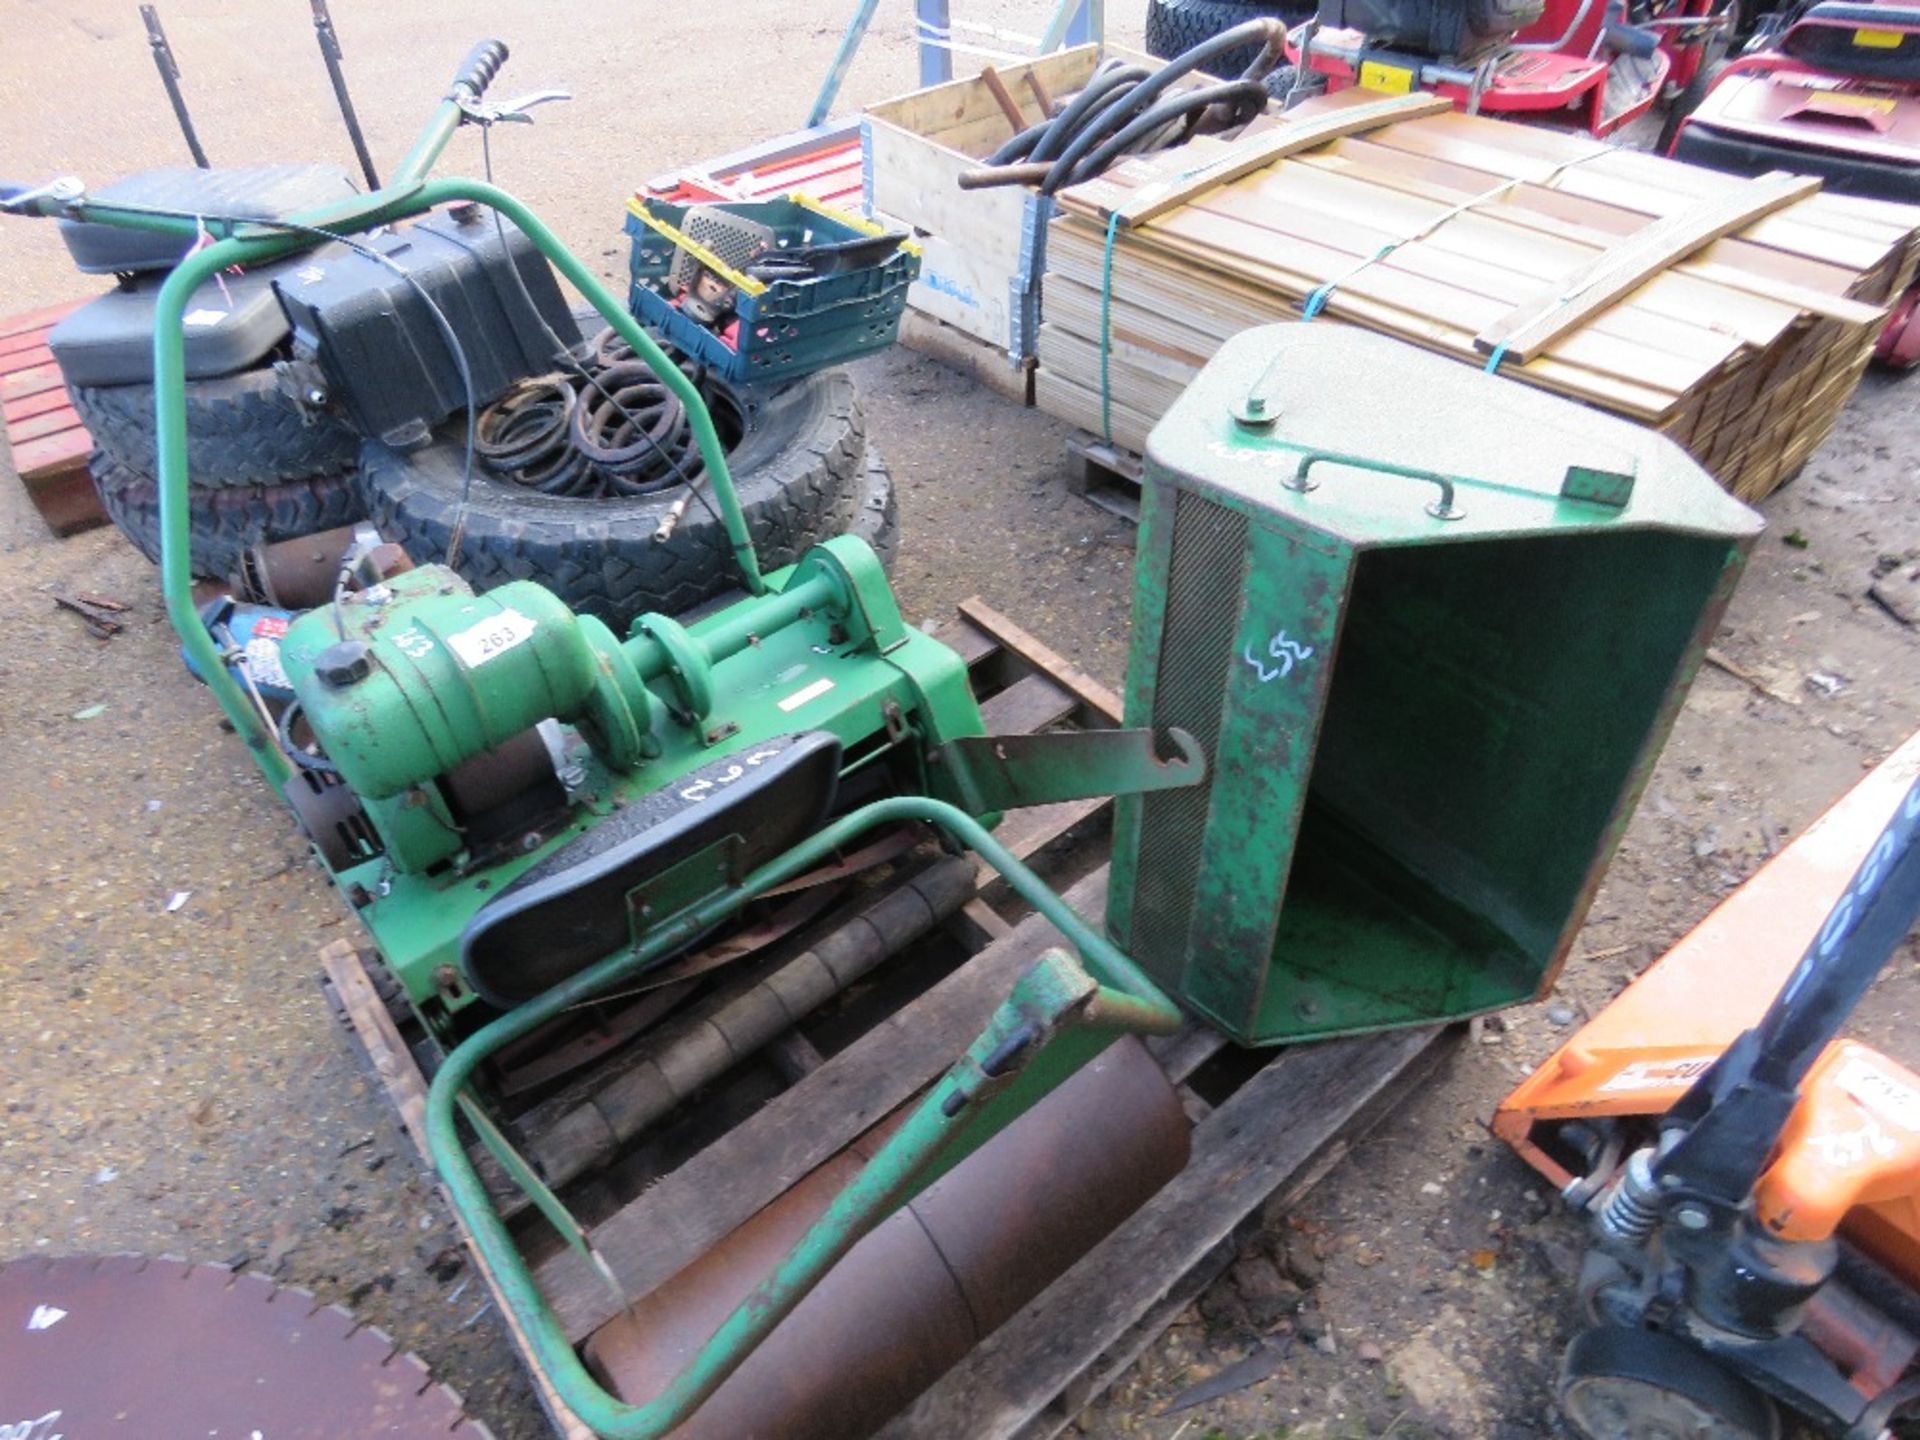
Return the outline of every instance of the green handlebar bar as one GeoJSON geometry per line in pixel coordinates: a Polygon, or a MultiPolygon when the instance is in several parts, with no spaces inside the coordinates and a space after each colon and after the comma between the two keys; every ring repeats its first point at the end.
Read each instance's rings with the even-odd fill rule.
{"type": "MultiPolygon", "coordinates": [[[[976,1130],[997,1123],[978,1112],[1013,1076],[994,1070],[991,1054],[1006,1048],[1008,1031],[992,1027],[940,1081],[848,1187],[656,1398],[643,1405],[627,1404],[608,1393],[587,1370],[536,1284],[466,1151],[455,1122],[462,1094],[478,1067],[499,1049],[685,945],[761,893],[802,873],[875,826],[910,821],[931,822],[980,855],[1075,948],[1094,986],[1077,988],[1043,964],[1028,976],[1028,1005],[1050,1000],[1060,1048],[1067,1050],[1067,1024],[1083,1026],[1081,1043],[1040,1082],[1050,1089],[1121,1033],[1169,1033],[1181,1023],[1180,1011],[1143,972],[966,813],[941,801],[915,796],[882,800],[846,815],[745,879],[739,889],[710,897],[656,928],[631,951],[610,956],[488,1024],[453,1050],[434,1075],[427,1101],[427,1143],[449,1196],[526,1335],[541,1370],[580,1420],[608,1440],[652,1440],[677,1428],[861,1238],[983,1138],[976,1130]]],[[[1044,1041],[1033,1046],[1024,1068],[1036,1069],[1044,1041]]]]}

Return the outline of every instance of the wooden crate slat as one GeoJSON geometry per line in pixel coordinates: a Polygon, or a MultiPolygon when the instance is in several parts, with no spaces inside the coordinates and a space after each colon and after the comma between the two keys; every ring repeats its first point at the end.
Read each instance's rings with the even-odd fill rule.
{"type": "Polygon", "coordinates": [[[72,409],[70,400],[63,387],[53,387],[32,395],[0,402],[0,417],[10,427],[13,423],[53,412],[72,409]]]}
{"type": "Polygon", "coordinates": [[[68,429],[44,438],[29,441],[13,447],[14,464],[23,479],[76,464],[84,466],[92,448],[91,436],[83,429],[68,429]]]}
{"type": "Polygon", "coordinates": [[[68,406],[50,406],[41,413],[30,417],[18,419],[8,416],[5,429],[8,440],[15,447],[16,453],[25,442],[39,440],[71,431],[86,433],[77,413],[68,406]]]}
{"type": "Polygon", "coordinates": [[[33,335],[22,338],[31,343],[0,356],[0,373],[15,374],[45,366],[53,366],[57,371],[57,364],[50,349],[45,343],[44,336],[33,335]]]}
{"type": "Polygon", "coordinates": [[[30,332],[49,330],[61,319],[91,301],[92,296],[84,299],[63,302],[0,318],[0,341],[30,332]]]}
{"type": "Polygon", "coordinates": [[[64,392],[65,380],[57,364],[46,363],[27,368],[0,374],[0,401],[11,401],[56,390],[64,392]]]}

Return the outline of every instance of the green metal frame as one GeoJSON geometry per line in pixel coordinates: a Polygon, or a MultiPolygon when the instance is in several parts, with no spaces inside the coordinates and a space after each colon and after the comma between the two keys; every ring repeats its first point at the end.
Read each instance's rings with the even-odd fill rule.
{"type": "MultiPolygon", "coordinates": [[[[841,818],[746,878],[739,888],[696,898],[628,951],[614,954],[480,1029],[452,1050],[434,1077],[427,1103],[428,1144],[454,1204],[529,1337],[534,1357],[565,1403],[599,1434],[618,1440],[662,1435],[682,1424],[860,1238],[1123,1034],[1170,1033],[1182,1022],[1181,1011],[1142,971],[960,808],[927,795],[878,801],[841,818]],[[481,1111],[468,1083],[487,1057],[571,1007],[676,951],[765,891],[811,868],[871,828],[908,821],[928,822],[984,858],[1078,953],[1049,950],[1017,984],[976,1040],[819,1220],[656,1399],[642,1406],[623,1403],[593,1380],[534,1282],[466,1149],[457,1123],[461,1114],[571,1244],[588,1248],[573,1220],[481,1111]]],[[[769,594],[712,418],[694,386],[595,277],[526,206],[493,186],[469,180],[424,178],[479,93],[465,80],[456,82],[388,186],[367,195],[301,213],[282,226],[211,221],[94,204],[81,195],[46,196],[34,203],[38,212],[194,238],[208,225],[221,238],[186,255],[156,297],[154,348],[162,582],[168,613],[189,657],[276,790],[283,789],[293,770],[258,710],[222,661],[192,602],[182,313],[201,284],[229,266],[256,264],[310,247],[326,235],[356,234],[454,201],[485,204],[518,227],[667,383],[685,405],[744,586],[755,597],[769,594]]],[[[1147,784],[1192,783],[1202,768],[1183,736],[1179,765],[1128,752],[1147,784]]]]}
{"type": "Polygon", "coordinates": [[[873,803],[842,818],[747,878],[738,891],[707,899],[661,925],[635,951],[610,957],[486,1026],[455,1049],[434,1076],[427,1102],[427,1143],[451,1198],[525,1333],[536,1360],[566,1405],[597,1433],[611,1440],[651,1440],[679,1426],[865,1234],[1124,1033],[1168,1034],[1181,1023],[1181,1012],[1146,975],[965,812],[935,799],[903,797],[873,803]],[[1080,962],[1050,950],[1016,987],[977,1039],[828,1209],[653,1401],[631,1405],[609,1394],[587,1370],[540,1292],[465,1149],[456,1122],[465,1088],[484,1059],[566,1010],[615,986],[734,913],[755,896],[816,865],[872,828],[904,821],[931,822],[982,857],[1074,946],[1080,962]]]}
{"type": "Polygon", "coordinates": [[[450,203],[471,202],[490,207],[522,231],[684,403],[744,588],[755,596],[768,591],[712,417],[694,385],[591,272],[526,205],[491,184],[460,178],[429,180],[425,175],[465,116],[457,89],[440,106],[387,187],[294,215],[286,228],[251,223],[231,224],[93,203],[85,199],[40,201],[42,213],[176,235],[187,243],[208,230],[221,238],[186,255],[168,276],[156,299],[153,323],[162,586],[168,614],[190,659],[276,791],[284,787],[293,770],[244,691],[224,665],[193,604],[190,562],[183,316],[189,300],[202,284],[228,267],[254,265],[314,246],[325,236],[361,233],[450,203]]]}

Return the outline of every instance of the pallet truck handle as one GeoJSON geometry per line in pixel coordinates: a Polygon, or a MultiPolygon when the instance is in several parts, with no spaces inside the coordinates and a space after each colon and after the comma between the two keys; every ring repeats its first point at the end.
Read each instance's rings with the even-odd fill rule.
{"type": "Polygon", "coordinates": [[[1920,914],[1920,781],[1914,782],[1768,1010],[1753,1028],[1743,1033],[1668,1114],[1668,1142],[1653,1166],[1664,1196],[1704,1203],[1728,1217],[1738,1212],[1765,1169],[1797,1103],[1801,1082],[1844,1024],[1920,914]]]}

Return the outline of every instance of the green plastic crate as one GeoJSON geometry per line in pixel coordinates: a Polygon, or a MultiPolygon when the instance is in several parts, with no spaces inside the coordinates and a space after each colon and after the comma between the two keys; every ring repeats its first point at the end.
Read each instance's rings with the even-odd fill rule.
{"type": "MultiPolygon", "coordinates": [[[[909,286],[920,273],[920,248],[905,239],[877,262],[825,276],[755,283],[714,256],[710,267],[736,286],[737,342],[732,345],[682,312],[667,289],[667,276],[681,244],[681,227],[690,206],[639,195],[631,201],[624,229],[632,237],[630,305],[635,315],[730,382],[752,384],[788,380],[886,348],[896,340],[909,286]]],[[[768,201],[708,203],[712,207],[771,228],[778,247],[847,241],[882,233],[878,226],[797,195],[768,201]]]]}

